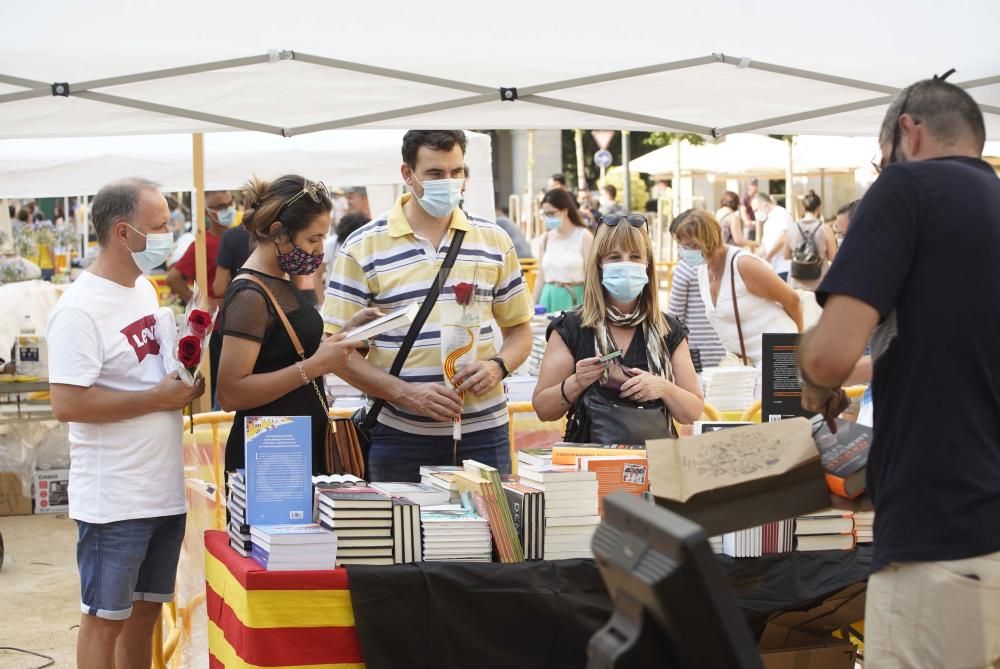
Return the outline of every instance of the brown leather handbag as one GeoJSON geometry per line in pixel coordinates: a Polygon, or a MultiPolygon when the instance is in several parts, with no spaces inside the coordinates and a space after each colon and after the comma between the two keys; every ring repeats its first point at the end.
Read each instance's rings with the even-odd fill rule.
{"type": "MultiPolygon", "coordinates": [[[[327,417],[327,429],[325,433],[324,452],[325,456],[324,471],[331,474],[350,474],[364,479],[365,470],[360,441],[353,422],[349,418],[335,419],[331,417],[328,403],[314,378],[311,383],[327,417]]],[[[261,287],[272,303],[297,353],[302,361],[306,360],[303,346],[297,334],[292,327],[286,315],[272,292],[265,283],[255,276],[248,274],[243,274],[238,277],[248,280],[261,287]]]]}

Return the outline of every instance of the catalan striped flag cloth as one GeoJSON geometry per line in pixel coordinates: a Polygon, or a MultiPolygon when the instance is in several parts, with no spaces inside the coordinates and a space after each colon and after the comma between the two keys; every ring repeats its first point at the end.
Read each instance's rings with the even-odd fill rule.
{"type": "Polygon", "coordinates": [[[205,535],[205,567],[208,620],[209,669],[365,669],[357,633],[345,569],[315,571],[267,572],[254,560],[240,557],[229,547],[227,532],[207,531],[205,535]]]}

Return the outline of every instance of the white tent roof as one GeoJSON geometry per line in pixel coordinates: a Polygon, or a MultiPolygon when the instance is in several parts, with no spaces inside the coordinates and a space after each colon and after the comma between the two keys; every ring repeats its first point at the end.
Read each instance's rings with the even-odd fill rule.
{"type": "MultiPolygon", "coordinates": [[[[692,145],[684,139],[681,143],[681,171],[686,172],[706,172],[720,174],[744,174],[785,173],[788,157],[788,146],[785,141],[754,134],[733,134],[718,143],[707,142],[701,145],[692,145]]],[[[817,172],[821,170],[838,171],[852,170],[868,166],[878,149],[875,138],[814,136],[796,136],[793,141],[793,171],[799,174],[817,172]]],[[[676,147],[669,145],[630,161],[630,170],[654,174],[669,174],[675,169],[676,147]]]]}
{"type": "MultiPolygon", "coordinates": [[[[58,196],[73,194],[92,194],[109,181],[137,174],[160,183],[165,191],[188,191],[194,188],[192,168],[192,141],[190,135],[165,134],[109,137],[12,139],[0,141],[0,198],[58,196]]],[[[266,179],[293,172],[325,181],[330,186],[397,186],[403,184],[400,172],[402,130],[336,130],[287,139],[255,132],[214,133],[205,136],[205,185],[208,190],[240,187],[254,173],[266,179]]],[[[467,184],[466,205],[471,214],[494,217],[491,143],[489,135],[467,131],[468,143],[466,156],[472,177],[467,184]]],[[[393,189],[376,198],[369,187],[373,209],[388,205],[393,189]]]]}
{"type": "Polygon", "coordinates": [[[937,0],[913,0],[906,4],[850,0],[835,6],[786,0],[757,3],[705,0],[695,3],[665,3],[646,0],[614,6],[587,1],[568,11],[563,4],[513,0],[500,4],[442,0],[427,6],[396,0],[341,5],[315,0],[174,1],[168,4],[121,0],[0,2],[0,24],[10,28],[0,48],[0,137],[67,136],[252,129],[288,136],[341,127],[615,128],[669,129],[721,135],[749,131],[783,134],[873,135],[888,101],[900,87],[953,67],[987,111],[988,133],[1000,139],[1000,52],[994,46],[1000,6],[995,0],[969,0],[957,8],[937,0]],[[500,87],[517,88],[517,102],[500,102],[500,87]],[[70,98],[52,96],[55,82],[68,82],[70,98]],[[549,48],[567,38],[580,48],[549,48]]]}

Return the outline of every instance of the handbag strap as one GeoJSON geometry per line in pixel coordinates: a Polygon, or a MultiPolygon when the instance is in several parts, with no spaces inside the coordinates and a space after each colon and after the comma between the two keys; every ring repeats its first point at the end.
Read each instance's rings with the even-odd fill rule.
{"type": "Polygon", "coordinates": [[[741,324],[741,320],[738,307],[738,301],[736,292],[735,271],[735,262],[741,254],[738,252],[733,254],[730,264],[731,282],[732,300],[736,324],[740,345],[740,357],[744,365],[748,365],[748,358],[746,352],[745,342],[741,324]]]}
{"type": "MultiPolygon", "coordinates": [[[[448,278],[456,260],[465,236],[465,230],[456,230],[438,275],[414,319],[398,352],[394,359],[389,371],[391,376],[399,376],[406,359],[437,300],[444,285],[448,278]]],[[[365,414],[363,425],[369,430],[373,428],[381,411],[385,404],[385,400],[377,397],[373,402],[372,406],[365,414]]]]}
{"type": "MultiPolygon", "coordinates": [[[[259,278],[251,274],[240,274],[235,279],[243,278],[259,286],[265,293],[270,300],[290,339],[292,344],[301,360],[306,361],[305,352],[300,340],[275,296],[268,286],[259,278]]],[[[311,383],[319,399],[325,410],[328,420],[331,420],[329,414],[329,405],[319,388],[315,379],[311,379],[311,383]]]]}

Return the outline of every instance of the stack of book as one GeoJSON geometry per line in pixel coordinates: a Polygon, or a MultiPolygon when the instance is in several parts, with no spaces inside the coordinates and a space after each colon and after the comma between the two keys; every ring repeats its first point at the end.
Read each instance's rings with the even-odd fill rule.
{"type": "Polygon", "coordinates": [[[603,501],[606,496],[615,492],[626,492],[640,496],[649,491],[649,468],[644,445],[625,445],[579,444],[560,442],[552,446],[551,453],[551,463],[555,465],[575,466],[576,470],[596,473],[598,484],[598,512],[603,518],[603,501]]]}
{"type": "Polygon", "coordinates": [[[422,507],[420,517],[423,530],[423,560],[429,562],[454,561],[492,562],[491,534],[488,522],[473,511],[458,505],[449,505],[448,508],[436,507],[422,507]]]}
{"type": "Polygon", "coordinates": [[[766,523],[762,525],[722,535],[722,551],[715,551],[736,558],[751,558],[765,555],[792,552],[794,545],[794,534],[795,520],[790,519],[766,523]]]}
{"type": "Polygon", "coordinates": [[[524,486],[544,493],[544,511],[545,523],[543,541],[545,559],[558,559],[592,557],[590,542],[600,522],[598,511],[598,484],[596,472],[577,471],[575,466],[552,464],[551,450],[547,456],[541,453],[519,454],[519,482],[524,486]]]}
{"type": "Polygon", "coordinates": [[[370,487],[357,486],[353,487],[342,486],[330,488],[317,486],[316,494],[319,524],[335,533],[338,539],[337,566],[362,564],[375,565],[394,564],[394,540],[392,535],[393,517],[393,506],[391,497],[370,487]]]}
{"type": "Polygon", "coordinates": [[[462,466],[421,466],[419,472],[421,476],[421,482],[427,484],[434,486],[449,493],[449,503],[457,503],[459,498],[458,489],[454,482],[455,475],[459,472],[465,471],[462,466]]]}
{"type": "Polygon", "coordinates": [[[704,370],[703,377],[705,388],[705,401],[720,411],[743,411],[753,403],[759,371],[753,367],[736,366],[711,368],[704,370]]]}
{"type": "Polygon", "coordinates": [[[544,556],[544,494],[540,491],[512,482],[504,482],[503,487],[517,532],[521,542],[526,560],[541,560],[544,556]]]}
{"type": "Polygon", "coordinates": [[[396,496],[392,498],[392,514],[393,561],[398,564],[418,562],[422,560],[422,536],[420,516],[421,505],[403,497],[396,496]]]}
{"type": "Polygon", "coordinates": [[[463,505],[487,520],[493,539],[493,545],[501,562],[506,563],[523,562],[525,558],[518,530],[515,526],[498,471],[493,467],[471,460],[464,460],[463,465],[465,471],[456,474],[455,483],[458,487],[463,505]]]}
{"type": "Polygon", "coordinates": [[[420,506],[433,506],[447,504],[450,499],[450,493],[442,487],[426,483],[394,482],[390,483],[372,483],[371,487],[391,497],[403,497],[420,506]]]}
{"type": "Polygon", "coordinates": [[[246,488],[244,476],[242,470],[227,473],[228,490],[226,501],[229,521],[228,526],[229,542],[231,547],[240,555],[245,558],[250,557],[252,548],[251,541],[250,527],[246,519],[246,488]]]}
{"type": "Polygon", "coordinates": [[[873,529],[874,521],[874,511],[854,511],[855,529],[855,537],[857,543],[873,543],[874,539],[873,529]]]}
{"type": "Polygon", "coordinates": [[[722,535],[717,536],[713,536],[708,539],[709,545],[711,549],[714,554],[725,554],[724,547],[724,539],[722,535]]]}
{"type": "Polygon", "coordinates": [[[805,516],[797,517],[796,522],[796,549],[800,551],[839,550],[852,550],[855,546],[855,520],[853,512],[840,510],[833,508],[805,516]]]}
{"type": "Polygon", "coordinates": [[[251,553],[253,558],[269,571],[281,571],[320,570],[333,569],[338,557],[338,543],[336,535],[332,532],[315,524],[295,524],[293,525],[255,525],[251,527],[252,545],[251,553]]]}

